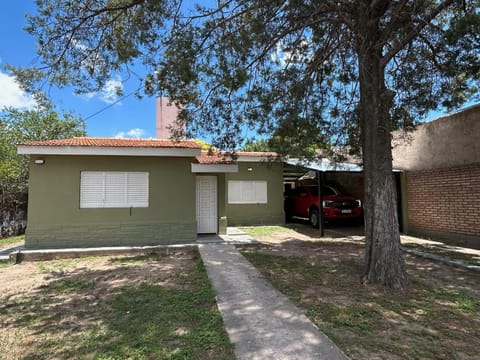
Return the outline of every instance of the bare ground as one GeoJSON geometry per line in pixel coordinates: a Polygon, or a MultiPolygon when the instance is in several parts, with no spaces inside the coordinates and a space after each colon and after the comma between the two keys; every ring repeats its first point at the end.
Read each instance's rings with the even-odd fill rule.
{"type": "MultiPolygon", "coordinates": [[[[94,257],[23,263],[0,268],[0,360],[27,358],[43,359],[96,358],[98,349],[109,358],[168,358],[188,346],[181,339],[190,335],[191,318],[180,320],[188,315],[159,314],[158,310],[149,318],[148,313],[132,313],[155,308],[150,297],[173,293],[194,293],[204,288],[201,281],[195,278],[207,277],[198,273],[199,254],[178,253],[167,256],[144,256],[94,257]],[[153,316],[164,316],[168,323],[154,331],[166,332],[166,340],[154,334],[138,334],[144,326],[154,330],[156,324],[148,325],[153,316]],[[114,308],[129,302],[128,296],[137,296],[139,303],[132,304],[129,310],[118,313],[114,308]],[[123,325],[124,317],[133,316],[130,328],[123,325]],[[133,339],[143,336],[145,343],[135,344],[133,339]],[[171,329],[172,324],[178,320],[178,328],[171,329]],[[164,345],[148,345],[156,340],[164,345]],[[174,317],[169,321],[168,315],[174,317]]],[[[221,346],[213,345],[209,348],[191,350],[212,358],[221,358],[229,353],[228,344],[225,351],[221,346]]],[[[198,312],[210,310],[211,306],[198,300],[198,312]]],[[[177,305],[168,305],[177,310],[177,305]]]]}

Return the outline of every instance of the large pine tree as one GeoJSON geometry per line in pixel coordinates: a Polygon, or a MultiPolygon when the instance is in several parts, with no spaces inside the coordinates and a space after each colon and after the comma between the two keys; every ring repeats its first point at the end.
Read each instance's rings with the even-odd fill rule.
{"type": "Polygon", "coordinates": [[[175,0],[38,0],[38,14],[30,17],[29,31],[38,38],[38,52],[45,65],[42,71],[16,71],[27,84],[42,76],[59,85],[72,84],[84,92],[100,89],[113,74],[133,75],[132,65],[142,65],[145,72],[138,78],[146,95],[168,95],[183,106],[182,118],[192,133],[205,131],[215,135],[215,147],[233,150],[242,140],[242,129],[246,126],[262,134],[275,134],[300,147],[346,145],[361,151],[365,170],[366,265],[364,278],[366,282],[383,284],[396,289],[405,289],[408,282],[401,254],[393,183],[390,133],[392,129],[408,126],[431,110],[442,106],[449,109],[460,105],[477,92],[480,64],[478,51],[480,28],[478,0],[367,1],[363,0],[251,0],[206,2],[197,6],[175,0]]]}

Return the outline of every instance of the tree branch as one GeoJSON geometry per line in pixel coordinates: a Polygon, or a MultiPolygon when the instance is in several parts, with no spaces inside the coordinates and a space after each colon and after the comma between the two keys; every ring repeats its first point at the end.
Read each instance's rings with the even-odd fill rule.
{"type": "MultiPolygon", "coordinates": [[[[142,4],[148,0],[135,0],[128,4],[101,8],[93,11],[88,15],[79,19],[79,23],[71,28],[69,32],[70,34],[67,39],[65,43],[64,49],[55,62],[54,65],[58,64],[64,58],[74,39],[74,37],[77,32],[87,21],[107,12],[123,11],[142,4]]],[[[113,22],[118,16],[112,21],[113,22]]]]}
{"type": "Polygon", "coordinates": [[[450,6],[455,0],[444,0],[434,9],[427,15],[421,21],[413,30],[406,34],[404,38],[399,41],[395,46],[382,57],[381,62],[382,66],[386,66],[387,63],[402,49],[409,43],[416,38],[421,31],[441,12],[450,6]]]}
{"type": "Polygon", "coordinates": [[[385,42],[390,36],[395,29],[396,29],[400,19],[401,19],[401,15],[400,15],[402,11],[408,2],[408,0],[402,0],[392,12],[391,19],[390,23],[385,27],[382,33],[381,40],[383,42],[385,42]]]}

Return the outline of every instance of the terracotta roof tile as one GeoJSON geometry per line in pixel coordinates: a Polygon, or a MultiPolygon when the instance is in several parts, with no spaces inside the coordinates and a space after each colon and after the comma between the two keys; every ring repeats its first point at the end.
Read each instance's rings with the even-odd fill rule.
{"type": "Polygon", "coordinates": [[[202,151],[201,155],[196,157],[198,163],[203,164],[230,164],[234,163],[234,162],[231,157],[224,153],[220,152],[214,152],[210,153],[208,152],[202,151]]]}
{"type": "Polygon", "coordinates": [[[199,147],[194,141],[184,140],[177,141],[168,139],[124,139],[108,138],[86,137],[73,137],[75,138],[40,141],[32,141],[19,144],[26,146],[37,146],[41,147],[43,146],[74,147],[127,147],[150,148],[185,148],[198,149],[199,147]]]}

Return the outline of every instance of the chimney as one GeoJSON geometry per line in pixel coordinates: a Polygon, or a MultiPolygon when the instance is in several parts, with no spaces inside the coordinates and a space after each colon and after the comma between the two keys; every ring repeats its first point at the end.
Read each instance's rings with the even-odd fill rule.
{"type": "Polygon", "coordinates": [[[178,114],[180,110],[175,104],[169,104],[169,97],[160,97],[156,99],[156,138],[161,139],[167,139],[171,137],[171,127],[176,127],[176,121],[178,114]]]}

